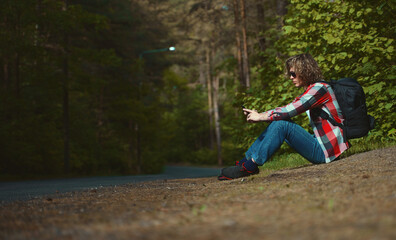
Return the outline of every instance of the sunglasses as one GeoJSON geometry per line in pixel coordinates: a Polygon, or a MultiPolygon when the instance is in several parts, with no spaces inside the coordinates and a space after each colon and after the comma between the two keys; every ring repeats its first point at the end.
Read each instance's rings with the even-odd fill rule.
{"type": "Polygon", "coordinates": [[[290,75],[294,78],[298,77],[297,76],[295,72],[294,71],[290,71],[290,75]]]}

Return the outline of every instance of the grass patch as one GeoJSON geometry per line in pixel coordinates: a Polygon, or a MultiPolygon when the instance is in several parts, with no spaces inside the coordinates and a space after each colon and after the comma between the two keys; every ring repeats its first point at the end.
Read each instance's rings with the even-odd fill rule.
{"type": "Polygon", "coordinates": [[[288,168],[292,168],[299,167],[307,165],[311,165],[311,163],[297,153],[282,153],[284,154],[276,155],[263,165],[264,170],[265,169],[272,170],[278,170],[288,168]]]}
{"type": "MultiPolygon", "coordinates": [[[[289,147],[284,145],[281,152],[276,154],[259,169],[270,173],[277,170],[300,167],[304,166],[313,165],[310,162],[294,151],[289,147]]],[[[384,142],[372,140],[369,140],[365,138],[359,138],[361,139],[356,139],[349,141],[353,146],[341,155],[341,159],[345,158],[358,153],[361,153],[377,149],[387,148],[396,145],[395,141],[384,142]]]]}
{"type": "Polygon", "coordinates": [[[341,159],[355,154],[369,151],[377,149],[387,148],[388,147],[395,146],[396,142],[394,141],[383,141],[385,142],[380,141],[370,140],[366,138],[361,138],[357,139],[354,139],[349,142],[352,144],[352,147],[346,151],[346,152],[341,155],[341,159]]]}

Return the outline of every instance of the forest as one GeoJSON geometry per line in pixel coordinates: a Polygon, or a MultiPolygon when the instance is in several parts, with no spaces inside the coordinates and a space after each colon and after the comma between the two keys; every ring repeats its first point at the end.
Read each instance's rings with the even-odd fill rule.
{"type": "MultiPolygon", "coordinates": [[[[374,144],[383,145],[396,142],[395,33],[395,2],[390,0],[118,0],[1,0],[0,8],[0,176],[74,176],[144,174],[160,172],[165,164],[228,165],[241,158],[245,150],[265,127],[267,123],[247,124],[241,109],[241,105],[263,111],[290,103],[300,92],[284,74],[284,61],[291,55],[308,52],[318,61],[326,80],[352,77],[358,80],[365,90],[369,113],[376,118],[376,127],[366,137],[352,141],[353,146],[374,144]]],[[[293,119],[308,130],[308,122],[305,115],[293,119]]],[[[277,156],[292,153],[288,146],[282,146],[277,156]]]]}

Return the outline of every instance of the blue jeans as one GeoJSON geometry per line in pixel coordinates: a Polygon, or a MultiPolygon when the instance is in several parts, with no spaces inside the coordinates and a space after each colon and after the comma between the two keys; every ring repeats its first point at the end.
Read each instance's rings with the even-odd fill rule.
{"type": "Polygon", "coordinates": [[[307,160],[315,164],[325,163],[325,155],[317,139],[296,123],[289,121],[280,120],[272,122],[257,139],[251,146],[245,154],[247,160],[252,159],[260,166],[264,164],[280,147],[284,141],[307,160]]]}

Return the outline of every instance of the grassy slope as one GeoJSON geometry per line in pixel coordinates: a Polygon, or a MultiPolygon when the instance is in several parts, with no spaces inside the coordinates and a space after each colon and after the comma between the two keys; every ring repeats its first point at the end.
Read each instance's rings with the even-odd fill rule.
{"type": "MultiPolygon", "coordinates": [[[[312,164],[297,153],[293,151],[290,152],[276,155],[261,168],[261,170],[266,171],[272,172],[274,170],[278,170],[282,169],[299,167],[304,166],[310,165],[312,164]]],[[[380,149],[396,145],[396,142],[384,142],[386,143],[375,141],[365,141],[365,139],[359,139],[350,141],[353,146],[341,155],[341,159],[347,157],[351,156],[358,153],[361,153],[377,149],[380,149]]]]}

